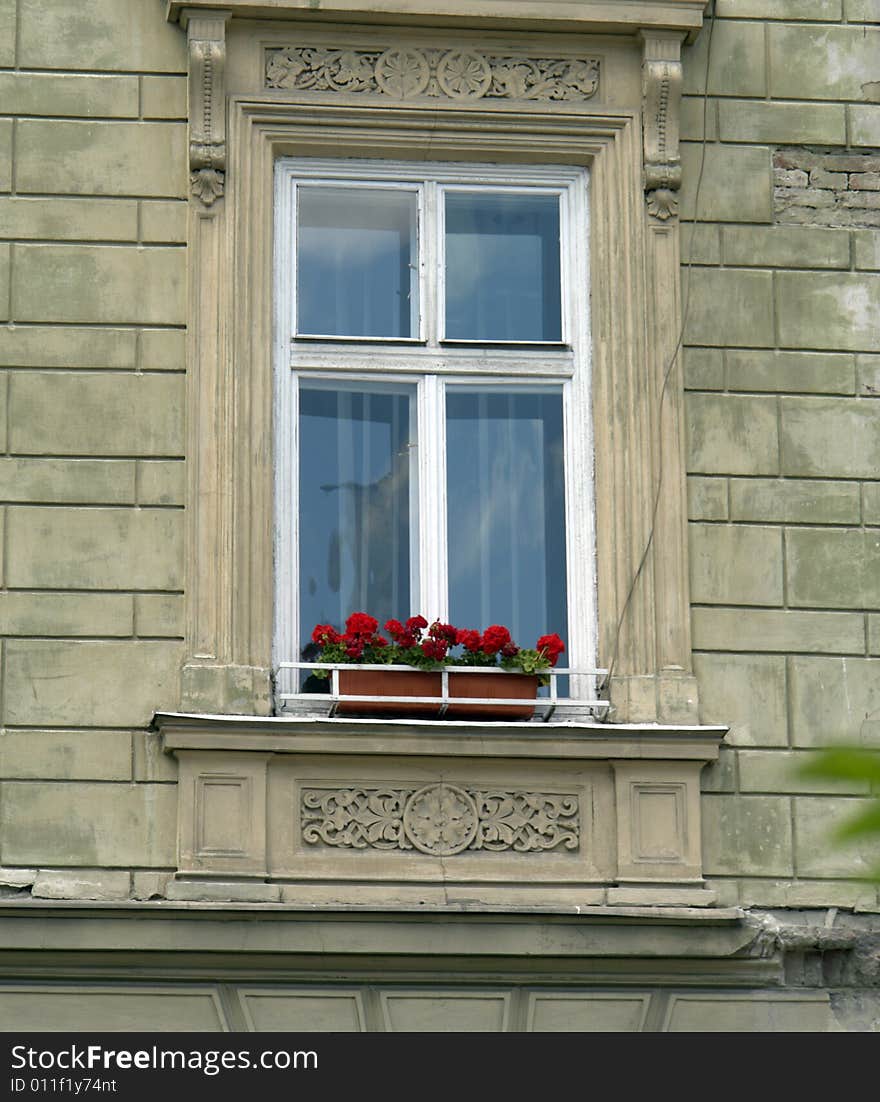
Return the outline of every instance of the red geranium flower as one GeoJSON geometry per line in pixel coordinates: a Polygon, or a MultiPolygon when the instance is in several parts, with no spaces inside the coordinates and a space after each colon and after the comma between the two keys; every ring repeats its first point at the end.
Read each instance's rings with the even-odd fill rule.
{"type": "Polygon", "coordinates": [[[474,630],[457,630],[455,642],[460,645],[464,646],[466,650],[472,653],[480,651],[481,639],[480,633],[474,630]]]}
{"type": "Polygon", "coordinates": [[[428,638],[421,643],[421,647],[422,653],[427,657],[439,661],[445,658],[448,650],[448,645],[445,639],[428,638]]]}
{"type": "Polygon", "coordinates": [[[484,653],[489,654],[495,654],[511,641],[510,631],[506,627],[499,625],[490,625],[483,634],[481,642],[481,648],[484,653]]]}
{"type": "Polygon", "coordinates": [[[318,624],[314,629],[311,637],[313,642],[322,645],[333,644],[339,642],[341,637],[331,625],[322,625],[318,624]]]}
{"type": "Polygon", "coordinates": [[[565,650],[565,645],[559,636],[555,634],[541,636],[537,641],[536,648],[539,653],[543,653],[548,659],[551,666],[555,666],[559,657],[565,650]]]}
{"type": "Polygon", "coordinates": [[[456,645],[458,632],[456,628],[449,624],[444,624],[436,620],[429,628],[429,633],[433,638],[445,640],[448,645],[456,645]]]}
{"type": "Polygon", "coordinates": [[[421,614],[407,619],[405,626],[406,632],[418,638],[422,630],[428,626],[427,620],[421,614]]]}
{"type": "Polygon", "coordinates": [[[378,629],[378,621],[373,617],[365,613],[357,612],[349,616],[346,622],[346,626],[347,634],[354,636],[370,636],[378,629]]]}

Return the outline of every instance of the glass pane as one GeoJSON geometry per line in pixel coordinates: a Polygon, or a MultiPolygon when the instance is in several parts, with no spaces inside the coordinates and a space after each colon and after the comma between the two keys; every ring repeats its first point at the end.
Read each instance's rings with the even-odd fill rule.
{"type": "Polygon", "coordinates": [[[417,514],[411,492],[414,440],[413,389],[401,387],[339,389],[326,384],[302,386],[300,393],[299,442],[301,648],[307,647],[315,624],[330,624],[340,629],[352,611],[369,612],[383,623],[390,617],[405,618],[411,614],[410,545],[417,514]]]}
{"type": "Polygon", "coordinates": [[[369,188],[311,187],[298,187],[297,274],[297,332],[302,335],[402,338],[418,336],[417,219],[417,196],[415,192],[369,188]]]}
{"type": "Polygon", "coordinates": [[[519,646],[533,647],[541,634],[556,632],[567,641],[566,559],[562,395],[560,389],[507,391],[449,388],[446,396],[447,433],[448,553],[450,618],[456,626],[484,629],[491,624],[507,625],[519,646]]]}
{"type": "Polygon", "coordinates": [[[561,341],[561,320],[559,196],[450,191],[446,193],[445,222],[446,278],[446,338],[453,339],[516,341],[561,341]]]}

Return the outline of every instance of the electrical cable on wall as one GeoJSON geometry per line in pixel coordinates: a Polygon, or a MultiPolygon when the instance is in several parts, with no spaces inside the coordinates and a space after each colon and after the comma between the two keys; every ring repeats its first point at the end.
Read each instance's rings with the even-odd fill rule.
{"type": "MultiPolygon", "coordinates": [[[[689,314],[692,281],[691,277],[693,262],[695,236],[699,222],[699,203],[703,180],[706,154],[709,93],[708,89],[711,59],[712,40],[715,23],[714,13],[707,13],[707,48],[702,110],[702,130],[699,168],[695,190],[694,207],[686,269],[686,285],[684,306],[677,341],[664,372],[658,408],[658,423],[662,424],[663,409],[672,373],[682,349],[684,335],[689,314]]],[[[655,495],[653,503],[649,533],[617,622],[613,646],[607,672],[600,686],[600,690],[609,690],[618,656],[623,624],[630,607],[637,585],[647,563],[655,533],[664,473],[664,457],[663,436],[661,432],[655,495]]]]}

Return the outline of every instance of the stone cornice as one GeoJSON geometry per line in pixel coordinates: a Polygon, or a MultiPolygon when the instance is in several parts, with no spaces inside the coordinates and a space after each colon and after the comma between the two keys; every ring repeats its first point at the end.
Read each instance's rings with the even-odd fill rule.
{"type": "MultiPolygon", "coordinates": [[[[318,8],[311,0],[228,0],[221,6],[238,19],[300,19],[314,23],[323,21],[482,28],[536,29],[565,32],[633,34],[642,29],[681,31],[692,41],[701,26],[707,0],[539,0],[426,0],[415,9],[411,0],[323,0],[318,8]]],[[[167,20],[186,22],[188,15],[204,9],[216,10],[218,5],[207,0],[167,0],[167,20]]]]}

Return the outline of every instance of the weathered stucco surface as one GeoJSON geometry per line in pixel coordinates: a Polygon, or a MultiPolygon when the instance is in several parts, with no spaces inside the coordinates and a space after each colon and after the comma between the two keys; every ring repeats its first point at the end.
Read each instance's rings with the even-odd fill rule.
{"type": "MultiPolygon", "coordinates": [[[[693,641],[703,723],[731,726],[719,761],[703,773],[704,870],[722,905],[756,908],[833,908],[880,915],[878,886],[863,879],[877,848],[832,849],[829,830],[866,801],[864,787],[801,780],[797,769],[817,747],[841,741],[880,747],[880,123],[877,9],[869,0],[719,0],[705,97],[707,31],[684,51],[682,235],[693,641]]],[[[187,136],[186,35],[165,20],[165,0],[0,0],[0,462],[0,895],[20,899],[143,900],[162,897],[175,862],[177,763],[161,752],[149,726],[154,710],[175,706],[183,644],[187,136]]],[[[208,994],[191,1008],[205,1029],[299,1022],[302,1004],[250,1000],[231,1012],[208,994]]],[[[556,1027],[570,1008],[539,1001],[516,1009],[488,997],[468,1003],[480,1028],[556,1027]]],[[[619,1027],[692,1028],[703,1008],[652,1008],[641,997],[614,1003],[619,1027]]],[[[319,1009],[332,1029],[363,1026],[356,985],[319,1009]]],[[[836,995],[837,1023],[867,1029],[879,1014],[836,995]]],[[[383,1003],[386,1027],[421,1005],[383,1003]]],[[[721,1028],[763,1028],[753,1007],[738,1026],[734,1011],[721,1028]]],[[[44,1015],[46,1005],[26,991],[15,1005],[44,1015]]],[[[443,1028],[444,1010],[435,999],[425,1028],[443,1028]]],[[[162,991],[153,995],[157,1021],[171,1022],[162,991]]],[[[113,1000],[102,1003],[94,1021],[117,1021],[113,1000]]],[[[802,1020],[819,1029],[825,1021],[812,1005],[802,1020]]]]}

